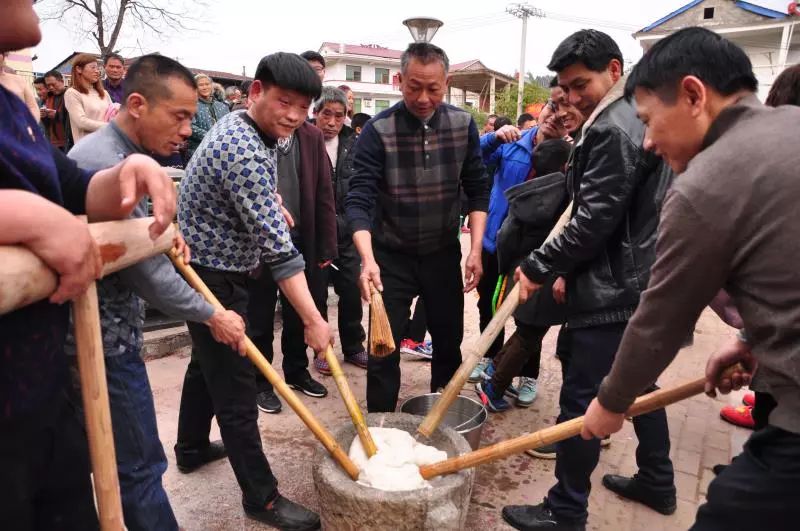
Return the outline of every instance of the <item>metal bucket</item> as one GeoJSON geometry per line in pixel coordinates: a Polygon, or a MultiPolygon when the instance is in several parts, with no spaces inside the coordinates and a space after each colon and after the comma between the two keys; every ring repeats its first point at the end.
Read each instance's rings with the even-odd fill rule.
{"type": "MultiPolygon", "coordinates": [[[[447,411],[442,421],[442,425],[453,428],[467,440],[473,450],[477,450],[479,446],[483,427],[488,417],[486,409],[480,402],[460,394],[447,411]]],[[[408,399],[401,405],[400,412],[423,416],[427,415],[439,397],[441,393],[429,393],[408,399]]]]}

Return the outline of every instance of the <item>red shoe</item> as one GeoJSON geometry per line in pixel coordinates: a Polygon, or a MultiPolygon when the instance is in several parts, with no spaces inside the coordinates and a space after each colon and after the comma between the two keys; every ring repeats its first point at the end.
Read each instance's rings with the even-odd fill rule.
{"type": "Polygon", "coordinates": [[[735,407],[730,405],[723,407],[720,411],[720,417],[724,420],[734,425],[750,429],[754,429],[755,423],[752,414],[752,406],[741,406],[735,407]]]}
{"type": "Polygon", "coordinates": [[[755,396],[754,392],[749,392],[744,395],[742,400],[743,404],[752,408],[755,404],[755,396]]]}

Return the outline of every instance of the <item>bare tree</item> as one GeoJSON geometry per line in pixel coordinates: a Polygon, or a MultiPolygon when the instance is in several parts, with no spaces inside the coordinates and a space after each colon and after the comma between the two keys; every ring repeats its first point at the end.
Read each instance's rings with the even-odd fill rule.
{"type": "Polygon", "coordinates": [[[115,51],[120,36],[128,32],[149,33],[160,35],[167,31],[193,31],[197,29],[198,20],[191,14],[201,12],[206,5],[203,1],[191,1],[191,9],[187,8],[186,1],[178,0],[47,0],[41,3],[40,15],[43,20],[59,20],[71,29],[75,29],[93,38],[102,57],[115,51]]]}

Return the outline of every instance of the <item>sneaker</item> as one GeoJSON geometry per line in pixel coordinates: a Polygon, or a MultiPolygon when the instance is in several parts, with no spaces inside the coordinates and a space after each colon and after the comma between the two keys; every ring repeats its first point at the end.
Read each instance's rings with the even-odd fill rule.
{"type": "Polygon", "coordinates": [[[265,413],[274,414],[280,413],[282,409],[282,404],[280,400],[272,389],[271,390],[259,392],[256,397],[257,408],[265,413]]]}
{"type": "Polygon", "coordinates": [[[307,370],[305,370],[297,376],[291,379],[287,378],[286,381],[290,388],[300,391],[308,396],[317,398],[324,397],[328,394],[326,387],[313,379],[310,375],[307,370]]]}
{"type": "Polygon", "coordinates": [[[506,506],[502,508],[502,518],[513,528],[519,530],[527,531],[543,529],[559,531],[585,531],[585,523],[563,520],[553,514],[552,510],[548,506],[546,498],[541,505],[528,505],[506,506]]]}
{"type": "Polygon", "coordinates": [[[323,375],[328,376],[332,375],[332,372],[328,363],[324,356],[316,356],[314,359],[314,367],[316,371],[323,375]]]}
{"type": "Polygon", "coordinates": [[[748,392],[743,396],[742,400],[743,404],[747,406],[754,407],[755,403],[755,393],[753,392],[748,392]]]}
{"type": "Polygon", "coordinates": [[[363,350],[359,352],[352,355],[344,355],[344,361],[350,363],[359,367],[363,369],[367,369],[368,363],[368,356],[367,351],[363,350]]]}
{"type": "Polygon", "coordinates": [[[468,383],[475,383],[479,382],[482,378],[488,378],[485,373],[486,367],[491,364],[491,359],[484,357],[479,362],[475,367],[471,373],[468,379],[468,383]]]}
{"type": "Polygon", "coordinates": [[[557,455],[556,443],[552,444],[546,445],[541,447],[528,450],[526,450],[526,453],[531,456],[541,459],[552,460],[556,459],[557,455]]]}
{"type": "Polygon", "coordinates": [[[516,405],[519,407],[528,408],[533,402],[537,395],[537,383],[536,379],[528,377],[520,377],[520,385],[518,391],[518,395],[516,399],[516,405]]]}
{"type": "Polygon", "coordinates": [[[610,446],[611,444],[611,440],[610,436],[607,436],[603,438],[600,443],[601,448],[606,448],[610,446]]]}
{"type": "Polygon", "coordinates": [[[227,456],[227,452],[222,441],[216,441],[210,443],[207,447],[201,450],[178,450],[177,444],[175,450],[177,467],[180,472],[188,474],[208,463],[221,459],[227,456]]]}
{"type": "Polygon", "coordinates": [[[496,393],[491,383],[487,381],[482,381],[475,384],[475,389],[481,401],[489,411],[497,413],[510,409],[510,404],[501,396],[496,398],[496,393]]]}
{"type": "Polygon", "coordinates": [[[736,426],[752,429],[755,427],[755,422],[752,415],[753,407],[744,405],[740,406],[731,406],[729,405],[724,407],[720,411],[720,417],[724,420],[736,426]]]}
{"type": "Polygon", "coordinates": [[[244,511],[248,517],[282,530],[291,531],[312,531],[320,529],[320,520],[318,515],[302,506],[291,501],[280,495],[278,495],[276,499],[262,507],[256,507],[243,503],[244,511]]]}
{"type": "Polygon", "coordinates": [[[410,355],[426,360],[432,360],[432,350],[426,347],[425,343],[421,342],[416,342],[412,339],[406,338],[401,341],[401,352],[410,355]]]}
{"type": "MultiPolygon", "coordinates": [[[[512,382],[505,391],[506,395],[515,400],[519,397],[519,388],[514,385],[512,380],[512,382]]],[[[487,374],[490,374],[489,378],[495,373],[493,365],[491,371],[487,371],[487,374]]]]}
{"type": "Polygon", "coordinates": [[[674,491],[670,494],[659,492],[643,485],[637,480],[637,476],[629,477],[611,474],[603,475],[602,483],[605,487],[620,496],[640,503],[664,515],[672,515],[676,510],[676,497],[674,491]]]}

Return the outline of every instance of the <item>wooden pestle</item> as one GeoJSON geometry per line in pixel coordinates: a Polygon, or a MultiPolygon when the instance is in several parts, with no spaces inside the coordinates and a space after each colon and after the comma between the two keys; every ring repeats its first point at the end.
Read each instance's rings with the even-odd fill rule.
{"type": "MultiPolygon", "coordinates": [[[[273,386],[275,390],[290,406],[350,477],[354,480],[358,480],[359,472],[357,467],[332,436],[319,422],[273,368],[252,341],[246,336],[246,355],[257,368],[273,386]]],[[[208,302],[217,308],[223,308],[220,302],[190,265],[185,264],[182,258],[172,249],[169,254],[174,264],[191,286],[205,297],[208,302]]]]}
{"type": "Polygon", "coordinates": [[[330,368],[333,377],[340,392],[341,396],[350,415],[367,457],[371,457],[377,452],[377,448],[372,438],[358,404],[348,384],[345,376],[330,344],[325,350],[324,354],[330,368]]]}
{"type": "MultiPolygon", "coordinates": [[[[118,271],[144,259],[165,252],[173,245],[176,229],[171,226],[155,240],[150,240],[148,228],[155,218],[150,217],[89,224],[89,230],[99,247],[103,263],[103,275],[118,271]]],[[[57,274],[47,267],[43,261],[27,248],[19,245],[0,246],[0,263],[2,267],[0,274],[0,315],[4,314],[49,297],[56,289],[58,281],[57,274]]]]}
{"type": "MultiPolygon", "coordinates": [[[[509,293],[471,350],[447,385],[439,398],[434,404],[416,431],[428,439],[439,425],[453,402],[457,398],[472,372],[503,329],[507,320],[514,312],[519,304],[519,284],[517,283],[509,293]]],[[[570,203],[558,220],[549,234],[546,241],[550,240],[559,234],[564,226],[569,222],[572,204],[570,203]]]]}
{"type": "MultiPolygon", "coordinates": [[[[555,443],[580,435],[585,418],[581,416],[559,424],[470,452],[466,454],[428,465],[420,466],[420,474],[427,479],[498,460],[532,449],[555,443]]],[[[701,378],[670,389],[663,389],[638,397],[626,414],[629,418],[651,412],[704,392],[705,378],[701,378]]],[[[738,364],[725,371],[729,373],[743,368],[738,364]]]]}

